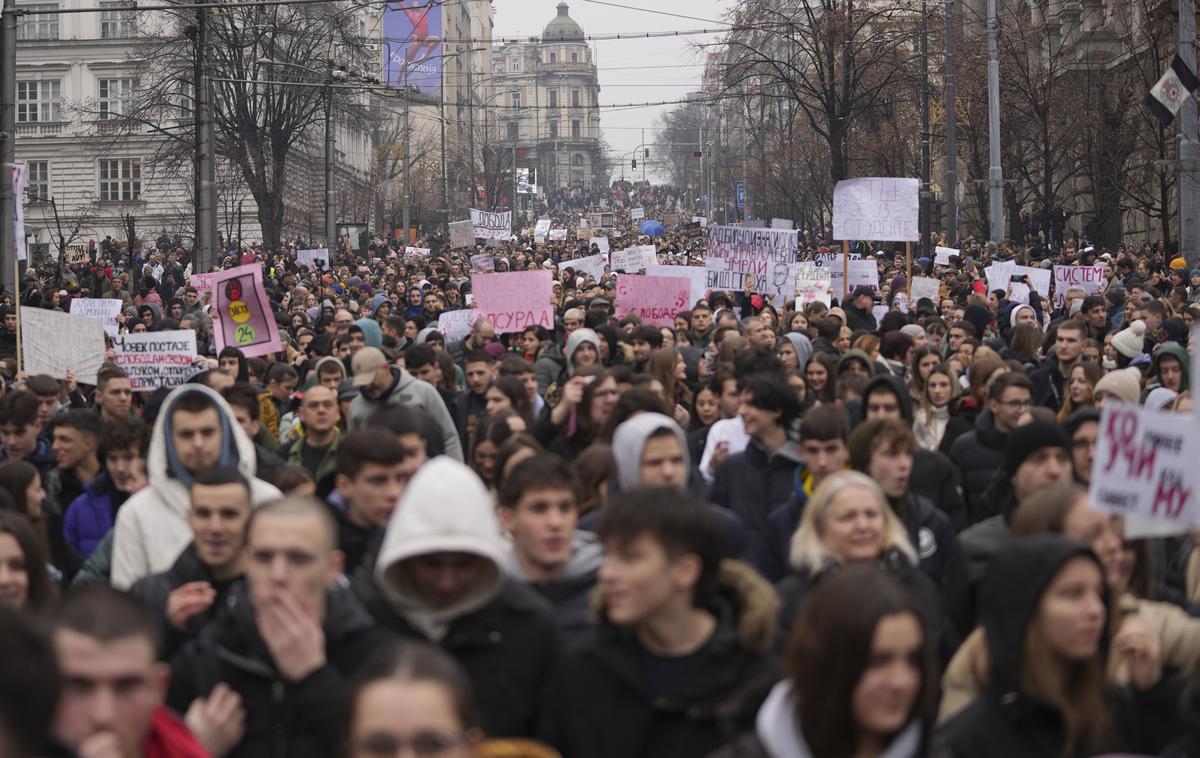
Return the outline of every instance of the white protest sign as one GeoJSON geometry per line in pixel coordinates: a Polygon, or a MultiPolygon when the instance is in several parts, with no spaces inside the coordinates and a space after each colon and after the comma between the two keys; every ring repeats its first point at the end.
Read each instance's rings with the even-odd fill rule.
{"type": "Polygon", "coordinates": [[[615,315],[619,318],[629,315],[636,315],[642,323],[654,326],[672,326],[675,314],[687,307],[691,284],[689,279],[682,277],[652,277],[622,274],[617,277],[617,295],[615,303],[615,315]]]}
{"type": "Polygon", "coordinates": [[[489,273],[495,271],[495,260],[494,255],[487,253],[473,255],[470,257],[471,271],[475,273],[489,273]]]}
{"type": "Polygon", "coordinates": [[[848,266],[847,292],[851,294],[855,288],[862,286],[869,287],[876,291],[880,291],[878,268],[876,262],[872,260],[850,260],[848,266]]]}
{"type": "Polygon", "coordinates": [[[71,301],[70,314],[89,318],[100,322],[106,334],[110,336],[115,336],[119,330],[117,318],[121,311],[122,301],[118,299],[76,298],[71,301]]]}
{"type": "Polygon", "coordinates": [[[474,309],[462,309],[458,310],[445,311],[440,314],[436,324],[437,329],[443,336],[446,342],[451,342],[465,339],[470,332],[477,314],[474,309]]]}
{"type": "Polygon", "coordinates": [[[789,230],[794,229],[794,222],[789,219],[772,218],[770,222],[770,228],[774,229],[789,230]]]}
{"type": "MultiPolygon", "coordinates": [[[[828,269],[830,280],[830,286],[835,296],[841,298],[845,291],[844,269],[845,263],[845,256],[841,253],[819,253],[814,256],[813,261],[816,266],[828,269]]],[[[861,260],[862,256],[858,253],[849,253],[849,261],[861,260]]]]}
{"type": "Polygon", "coordinates": [[[322,270],[329,269],[329,253],[327,248],[316,248],[318,249],[297,250],[297,264],[308,267],[310,269],[318,268],[322,270]]]}
{"type": "Polygon", "coordinates": [[[608,237],[598,236],[594,236],[589,239],[589,248],[592,246],[596,246],[601,253],[608,253],[610,250],[610,245],[608,237]]]}
{"type": "Polygon", "coordinates": [[[1012,302],[1028,304],[1029,300],[1029,287],[1022,282],[1012,281],[1013,277],[1028,277],[1034,288],[1043,299],[1048,298],[1050,292],[1051,270],[1016,265],[1012,260],[993,264],[984,271],[989,292],[996,290],[1008,291],[1008,285],[1012,285],[1009,298],[1012,302]]]}
{"type": "Polygon", "coordinates": [[[939,246],[935,246],[935,265],[951,265],[951,257],[960,257],[960,250],[954,248],[939,246]]]}
{"type": "Polygon", "coordinates": [[[551,241],[565,241],[567,234],[567,230],[563,227],[558,229],[550,229],[548,239],[551,241]]]}
{"type": "Polygon", "coordinates": [[[1016,265],[1014,261],[1003,261],[994,263],[986,268],[984,270],[988,293],[998,290],[1007,291],[1012,276],[1015,272],[1016,265]]]}
{"type": "Polygon", "coordinates": [[[659,264],[654,264],[645,267],[645,275],[652,277],[688,278],[691,283],[687,307],[693,307],[698,300],[706,298],[708,293],[707,282],[707,273],[704,268],[697,266],[675,266],[659,264]]]}
{"type": "Polygon", "coordinates": [[[753,290],[766,296],[780,306],[794,294],[796,278],[796,256],[798,248],[798,237],[796,231],[721,225],[707,228],[706,266],[709,289],[743,291],[746,275],[753,275],[753,290]]]}
{"type": "Polygon", "coordinates": [[[588,256],[582,258],[565,261],[560,262],[560,269],[568,267],[574,268],[577,273],[583,275],[590,275],[598,282],[605,272],[605,267],[607,266],[608,258],[604,253],[588,256]]]}
{"type": "Polygon", "coordinates": [[[832,287],[829,267],[822,267],[813,262],[801,262],[796,265],[797,274],[796,285],[796,309],[800,310],[811,302],[822,302],[827,306],[831,305],[832,297],[831,291],[832,287]]]}
{"type": "Polygon", "coordinates": [[[1169,531],[1182,533],[1200,524],[1200,506],[1197,502],[1197,470],[1193,420],[1189,415],[1149,410],[1108,398],[1102,408],[1099,432],[1089,486],[1089,500],[1098,509],[1129,518],[1144,518],[1159,521],[1169,531]]]}
{"type": "Polygon", "coordinates": [[[473,275],[471,279],[475,305],[479,316],[487,316],[493,323],[498,334],[521,332],[525,327],[536,324],[554,330],[554,311],[552,303],[552,279],[550,270],[542,269],[530,271],[473,275]]]}
{"type": "Polygon", "coordinates": [[[911,297],[914,302],[924,297],[930,299],[936,305],[939,301],[939,292],[941,283],[938,279],[930,277],[914,276],[911,287],[911,297]]]}
{"type": "Polygon", "coordinates": [[[405,246],[405,256],[412,256],[420,258],[428,258],[431,254],[431,249],[422,247],[405,246]]]}
{"type": "Polygon", "coordinates": [[[502,213],[470,209],[474,237],[486,239],[508,239],[512,234],[511,211],[502,213]]]}
{"type": "Polygon", "coordinates": [[[1090,295],[1099,293],[1104,280],[1104,270],[1102,265],[1094,266],[1055,266],[1053,270],[1054,276],[1054,309],[1064,308],[1067,289],[1073,286],[1080,286],[1086,294],[1090,295]]]}
{"type": "Polygon", "coordinates": [[[449,226],[451,247],[457,249],[474,248],[474,238],[473,225],[471,220],[461,220],[463,221],[450,222],[449,226]]]}
{"type": "Polygon", "coordinates": [[[911,178],[867,177],[839,181],[835,187],[833,199],[833,238],[839,240],[914,241],[920,239],[918,224],[919,208],[919,180],[911,178]]]}
{"type": "Polygon", "coordinates": [[[66,379],[66,370],[73,370],[77,381],[83,384],[96,384],[97,372],[104,361],[105,337],[102,324],[92,318],[43,309],[20,306],[21,341],[23,357],[23,370],[29,375],[46,374],[57,379],[66,379]]]}
{"type": "Polygon", "coordinates": [[[534,238],[545,238],[551,227],[551,219],[540,219],[535,223],[534,234],[534,238]]]}
{"type": "Polygon", "coordinates": [[[643,270],[648,266],[657,264],[656,249],[654,245],[628,247],[622,250],[614,251],[610,254],[611,269],[615,271],[628,272],[635,272],[643,270]]]}
{"type": "Polygon", "coordinates": [[[703,228],[707,227],[707,218],[703,216],[692,216],[692,223],[697,223],[703,228]]]}
{"type": "Polygon", "coordinates": [[[125,334],[114,337],[115,363],[129,374],[134,391],[153,390],[162,387],[173,387],[184,383],[191,372],[192,364],[196,357],[196,332],[190,329],[125,334]]]}
{"type": "Polygon", "coordinates": [[[885,304],[872,306],[872,313],[877,322],[880,322],[887,314],[890,310],[889,306],[885,304]]]}
{"type": "Polygon", "coordinates": [[[641,220],[645,218],[645,210],[641,206],[636,208],[632,208],[630,212],[630,216],[631,220],[636,221],[641,220]]]}

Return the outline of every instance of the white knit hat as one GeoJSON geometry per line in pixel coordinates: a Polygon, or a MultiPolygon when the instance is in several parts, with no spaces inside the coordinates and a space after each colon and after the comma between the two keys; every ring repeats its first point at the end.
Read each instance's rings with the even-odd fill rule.
{"type": "Polygon", "coordinates": [[[1143,352],[1144,340],[1146,326],[1143,320],[1136,320],[1127,328],[1114,335],[1112,339],[1112,345],[1116,351],[1127,358],[1134,358],[1143,352]]]}
{"type": "Polygon", "coordinates": [[[1137,404],[1140,398],[1142,373],[1137,367],[1128,367],[1110,372],[1102,377],[1096,384],[1093,391],[1094,396],[1102,392],[1108,393],[1123,402],[1130,404],[1137,404]]]}

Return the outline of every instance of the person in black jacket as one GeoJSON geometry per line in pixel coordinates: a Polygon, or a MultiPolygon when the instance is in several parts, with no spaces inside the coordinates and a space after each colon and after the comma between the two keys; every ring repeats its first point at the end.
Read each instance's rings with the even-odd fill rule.
{"type": "Polygon", "coordinates": [[[981,616],[988,645],[989,673],[987,689],[962,712],[944,725],[940,735],[952,755],[976,758],[1018,756],[1053,758],[1115,752],[1155,754],[1180,733],[1177,712],[1179,688],[1163,675],[1159,651],[1150,634],[1118,635],[1111,641],[1124,656],[1132,687],[1120,689],[1105,685],[1105,666],[1110,612],[1115,606],[1106,589],[1103,564],[1085,545],[1060,537],[1045,535],[1025,538],[1001,551],[993,560],[984,581],[981,616]]]}
{"type": "Polygon", "coordinates": [[[201,472],[193,481],[190,491],[191,502],[187,517],[194,538],[168,570],[141,578],[131,588],[129,593],[163,621],[164,636],[161,657],[168,661],[188,639],[194,638],[205,625],[214,620],[233,584],[244,576],[244,531],[252,510],[249,481],[234,467],[218,467],[201,472]]]}
{"type": "Polygon", "coordinates": [[[253,513],[247,526],[247,582],[233,588],[217,621],[207,627],[172,660],[168,704],[184,713],[197,697],[207,696],[221,683],[239,694],[244,710],[244,733],[227,755],[237,758],[325,758],[340,752],[341,728],[350,704],[352,678],[363,661],[392,637],[376,625],[350,592],[336,585],[341,568],[333,521],[324,506],[315,499],[294,496],[262,505],[253,513]]]}
{"type": "Polygon", "coordinates": [[[398,503],[408,480],[415,471],[413,464],[419,465],[425,458],[424,446],[419,436],[407,429],[403,432],[409,438],[402,442],[400,435],[378,428],[367,427],[349,432],[340,440],[337,452],[336,497],[331,499],[331,509],[338,523],[338,545],[345,558],[344,572],[351,575],[362,562],[368,545],[373,535],[385,528],[398,503]],[[408,454],[412,447],[415,455],[408,454]]]}
{"type": "Polygon", "coordinates": [[[1001,466],[1008,433],[1018,424],[1019,420],[1029,409],[1033,385],[1025,375],[1017,372],[1007,372],[993,379],[988,391],[988,408],[977,417],[974,430],[959,437],[951,446],[949,458],[960,470],[966,495],[968,525],[974,524],[996,514],[987,508],[984,496],[994,472],[1001,466]]]}
{"type": "Polygon", "coordinates": [[[1058,325],[1055,334],[1055,346],[1054,353],[1046,357],[1041,366],[1030,373],[1030,378],[1034,386],[1031,400],[1034,405],[1047,407],[1057,412],[1067,399],[1066,388],[1067,379],[1075,366],[1081,362],[1083,353],[1084,339],[1087,329],[1085,322],[1078,319],[1070,319],[1058,325]]]}
{"type": "Polygon", "coordinates": [[[720,532],[715,518],[696,501],[674,488],[642,488],[622,495],[606,507],[599,532],[606,554],[600,576],[603,602],[596,627],[568,653],[553,691],[554,708],[544,734],[564,755],[574,758],[696,758],[717,749],[731,733],[725,730],[721,717],[744,689],[773,677],[772,649],[778,605],[772,588],[745,564],[721,558],[720,532]]]}
{"type": "Polygon", "coordinates": [[[443,455],[426,463],[409,482],[377,550],[368,550],[362,566],[352,579],[354,591],[380,626],[407,638],[434,643],[454,657],[468,673],[475,688],[487,735],[495,737],[527,737],[535,734],[546,704],[546,690],[556,671],[560,655],[560,634],[549,603],[526,584],[509,578],[505,571],[505,545],[492,499],[479,478],[469,468],[443,455]]]}
{"type": "Polygon", "coordinates": [[[846,315],[846,325],[853,331],[875,332],[879,327],[872,310],[875,292],[871,287],[859,286],[852,293],[845,304],[843,309],[846,315]]]}
{"type": "Polygon", "coordinates": [[[849,440],[850,462],[853,469],[867,474],[880,485],[892,509],[903,522],[911,543],[917,552],[920,567],[938,587],[943,585],[947,564],[955,546],[955,534],[950,518],[927,498],[912,491],[910,485],[914,476],[914,454],[917,449],[916,439],[910,427],[900,419],[866,421],[855,429],[849,440]]]}
{"type": "Polygon", "coordinates": [[[771,511],[788,500],[792,493],[794,475],[803,463],[799,446],[790,436],[794,423],[801,413],[801,407],[795,392],[782,376],[763,372],[746,377],[740,382],[741,398],[739,413],[750,441],[745,450],[729,457],[717,467],[710,495],[712,502],[733,511],[742,519],[747,531],[752,554],[760,552],[762,543],[767,539],[766,520],[771,511]]]}

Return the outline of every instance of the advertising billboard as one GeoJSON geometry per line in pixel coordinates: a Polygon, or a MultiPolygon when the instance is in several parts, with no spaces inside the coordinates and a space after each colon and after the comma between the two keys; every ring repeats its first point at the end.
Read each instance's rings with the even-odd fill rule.
{"type": "Polygon", "coordinates": [[[388,86],[403,89],[406,85],[416,87],[423,93],[436,97],[440,96],[442,60],[442,3],[431,0],[399,0],[386,4],[383,21],[383,66],[388,86]]]}

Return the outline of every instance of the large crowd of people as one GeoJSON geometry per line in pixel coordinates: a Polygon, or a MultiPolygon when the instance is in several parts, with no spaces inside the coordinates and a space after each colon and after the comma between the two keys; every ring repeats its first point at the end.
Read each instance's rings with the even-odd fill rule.
{"type": "MultiPolygon", "coordinates": [[[[880,284],[803,302],[775,302],[754,289],[710,292],[677,312],[670,327],[617,316],[615,273],[579,274],[571,261],[600,251],[586,239],[549,240],[527,233],[468,249],[426,239],[429,255],[410,255],[401,241],[342,242],[325,270],[298,265],[296,246],[227,250],[215,268],[258,265],[282,335],[278,352],[251,357],[217,340],[210,303],[188,249],[128,250],[106,238],[81,263],[33,265],[0,314],[0,756],[146,757],[725,758],[1070,757],[1115,753],[1200,756],[1200,552],[1189,535],[1137,539],[1087,495],[1104,404],[1116,402],[1190,414],[1190,331],[1200,316],[1200,276],[1165,244],[1101,249],[1074,241],[999,245],[968,239],[946,266],[892,244],[855,243],[853,251],[877,264],[880,284]],[[199,353],[184,385],[142,392],[109,354],[93,385],[21,370],[16,305],[68,311],[77,297],[121,299],[121,332],[194,329],[199,353]],[[555,322],[505,334],[479,316],[464,337],[439,330],[439,315],[470,306],[481,255],[493,271],[550,270],[555,322]],[[1011,259],[1029,267],[1102,266],[1100,286],[1042,297],[1024,276],[989,292],[984,267],[1011,259]],[[939,298],[907,298],[913,275],[939,279],[939,298]]],[[[551,215],[574,231],[582,209],[613,213],[610,248],[654,243],[662,264],[704,266],[705,231],[672,191],[618,187],[608,197],[560,197],[551,215]],[[642,237],[632,207],[672,222],[654,239],[642,237]]],[[[797,230],[802,260],[840,251],[809,230],[797,230]]]]}

